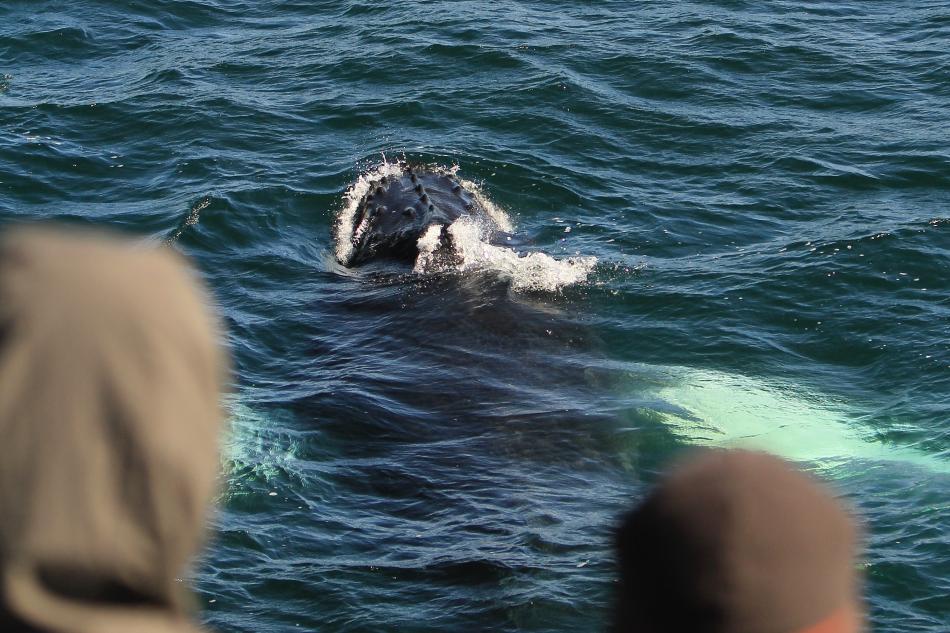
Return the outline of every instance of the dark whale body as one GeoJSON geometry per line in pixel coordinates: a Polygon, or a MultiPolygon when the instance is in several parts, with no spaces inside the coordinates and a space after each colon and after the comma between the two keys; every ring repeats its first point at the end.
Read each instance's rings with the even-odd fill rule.
{"type": "Polygon", "coordinates": [[[399,176],[384,176],[372,182],[368,192],[359,203],[355,214],[351,256],[343,264],[347,266],[355,266],[380,258],[412,263],[418,255],[418,240],[432,224],[447,226],[464,215],[472,216],[494,227],[494,222],[473,193],[465,188],[451,173],[407,165],[399,176]]]}

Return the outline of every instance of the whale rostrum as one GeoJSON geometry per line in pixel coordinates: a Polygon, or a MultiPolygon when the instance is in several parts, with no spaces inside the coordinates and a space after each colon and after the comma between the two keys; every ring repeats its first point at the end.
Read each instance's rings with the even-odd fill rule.
{"type": "Polygon", "coordinates": [[[464,215],[471,216],[492,229],[497,229],[495,222],[474,193],[468,190],[451,173],[407,165],[399,175],[383,176],[369,184],[368,192],[358,204],[354,220],[350,254],[344,265],[351,267],[376,259],[388,259],[412,263],[418,255],[418,239],[434,224],[448,226],[464,215]]]}

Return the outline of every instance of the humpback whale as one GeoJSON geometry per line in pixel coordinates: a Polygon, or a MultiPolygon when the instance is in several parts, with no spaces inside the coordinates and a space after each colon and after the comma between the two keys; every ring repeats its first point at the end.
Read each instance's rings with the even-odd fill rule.
{"type": "Polygon", "coordinates": [[[478,271],[494,273],[499,279],[509,281],[514,292],[531,291],[555,292],[566,286],[585,281],[597,262],[596,257],[576,255],[558,259],[535,248],[530,239],[512,234],[513,228],[505,211],[493,203],[475,183],[457,177],[458,167],[428,166],[401,161],[393,163],[384,160],[382,164],[361,175],[344,195],[344,204],[333,227],[336,260],[345,267],[353,268],[378,261],[409,265],[416,274],[462,273],[478,271]]]}
{"type": "Polygon", "coordinates": [[[465,215],[479,223],[494,240],[500,232],[496,222],[474,193],[468,189],[449,171],[405,164],[400,173],[382,175],[370,182],[368,190],[359,201],[353,223],[353,230],[347,255],[340,263],[350,267],[357,266],[375,259],[386,259],[409,263],[414,262],[419,254],[419,240],[427,236],[440,243],[436,256],[449,261],[454,257],[450,234],[441,230],[465,215]]]}

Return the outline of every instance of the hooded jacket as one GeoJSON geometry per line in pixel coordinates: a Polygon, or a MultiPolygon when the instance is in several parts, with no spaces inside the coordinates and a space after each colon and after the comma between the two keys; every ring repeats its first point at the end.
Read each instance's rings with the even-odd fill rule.
{"type": "Polygon", "coordinates": [[[86,633],[191,631],[188,592],[180,578],[201,541],[218,470],[217,444],[222,418],[220,396],[227,369],[206,297],[181,258],[169,250],[146,247],[108,236],[35,227],[8,230],[0,239],[0,629],[86,633]]]}

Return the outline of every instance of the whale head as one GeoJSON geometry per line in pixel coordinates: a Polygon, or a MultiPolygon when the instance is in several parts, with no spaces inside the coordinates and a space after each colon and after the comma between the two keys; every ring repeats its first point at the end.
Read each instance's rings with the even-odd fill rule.
{"type": "Polygon", "coordinates": [[[348,261],[342,262],[347,266],[355,266],[377,258],[413,262],[418,254],[418,240],[432,224],[448,225],[465,214],[488,216],[477,203],[474,195],[463,187],[451,174],[407,166],[401,175],[382,177],[372,183],[357,207],[351,240],[352,248],[348,261]]]}

